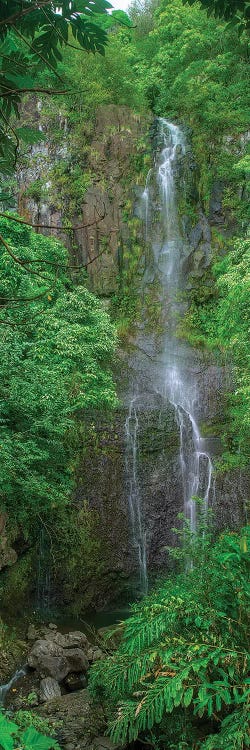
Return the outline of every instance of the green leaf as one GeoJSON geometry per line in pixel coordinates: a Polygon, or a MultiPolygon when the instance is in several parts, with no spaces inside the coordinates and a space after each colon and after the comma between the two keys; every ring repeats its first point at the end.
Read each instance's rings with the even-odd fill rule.
{"type": "Polygon", "coordinates": [[[193,694],[193,688],[190,687],[185,691],[183,701],[184,706],[187,707],[189,706],[192,700],[193,694]]]}
{"type": "Polygon", "coordinates": [[[25,750],[60,750],[60,746],[58,745],[57,741],[44,735],[39,732],[33,727],[29,727],[22,735],[22,742],[25,746],[25,750]]]}
{"type": "Polygon", "coordinates": [[[35,144],[39,142],[39,141],[46,140],[46,135],[40,131],[34,129],[27,126],[23,126],[16,129],[16,133],[18,137],[28,144],[35,144]]]}
{"type": "Polygon", "coordinates": [[[14,741],[12,735],[18,731],[18,726],[14,723],[10,721],[1,713],[0,716],[0,747],[4,750],[13,750],[14,746],[14,741]]]}

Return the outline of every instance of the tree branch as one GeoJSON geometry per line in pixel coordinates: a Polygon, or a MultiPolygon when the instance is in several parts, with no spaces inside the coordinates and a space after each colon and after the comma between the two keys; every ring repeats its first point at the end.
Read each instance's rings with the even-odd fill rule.
{"type": "Polygon", "coordinates": [[[28,261],[20,259],[19,257],[14,254],[9,245],[6,241],[2,236],[0,233],[0,241],[4,246],[8,253],[12,258],[22,269],[28,273],[38,276],[40,278],[45,281],[48,281],[48,277],[46,277],[42,276],[39,272],[35,271],[32,269],[26,268],[26,265],[25,265],[28,261]]]}
{"type": "Polygon", "coordinates": [[[0,302],[0,308],[4,307],[10,302],[18,303],[22,302],[26,302],[35,301],[42,298],[43,297],[51,292],[54,287],[54,284],[53,287],[49,288],[37,295],[30,297],[10,298],[3,298],[0,302]],[[5,300],[7,301],[5,303],[4,299],[5,300]]]}
{"type": "Polygon", "coordinates": [[[51,0],[44,0],[44,1],[28,7],[29,8],[25,8],[0,21],[0,26],[12,24],[13,26],[13,22],[35,10],[39,10],[39,5],[44,6],[42,5],[47,5],[51,4],[51,0]]]}
{"type": "MultiPolygon", "coordinates": [[[[70,90],[57,90],[41,88],[29,88],[11,89],[6,87],[7,91],[0,93],[0,98],[8,97],[11,95],[15,95],[19,93],[44,93],[47,95],[59,95],[66,94],[70,92],[70,90]]],[[[3,84],[0,85],[3,86],[3,84]]]]}
{"type": "MultiPolygon", "coordinates": [[[[0,217],[1,217],[29,226],[34,229],[40,228],[43,229],[55,229],[62,232],[69,232],[78,230],[92,226],[95,224],[97,224],[105,218],[106,212],[101,216],[97,220],[96,217],[93,221],[71,227],[58,227],[57,225],[49,224],[51,225],[41,224],[34,224],[23,219],[15,217],[4,212],[0,212],[0,217]]],[[[120,231],[118,230],[109,230],[112,231],[120,231]]]]}
{"type": "Polygon", "coordinates": [[[35,49],[33,47],[15,26],[13,24],[13,28],[15,32],[32,52],[34,54],[41,59],[44,63],[53,73],[58,79],[61,83],[65,83],[61,77],[54,68],[49,61],[46,60],[41,53],[40,53],[35,49]]]}

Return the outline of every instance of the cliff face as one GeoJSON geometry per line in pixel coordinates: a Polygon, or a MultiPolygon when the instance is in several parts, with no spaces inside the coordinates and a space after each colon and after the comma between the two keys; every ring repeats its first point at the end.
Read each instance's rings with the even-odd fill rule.
{"type": "Polygon", "coordinates": [[[125,218],[133,218],[132,203],[134,186],[141,176],[141,170],[145,170],[144,158],[147,148],[149,117],[142,118],[125,106],[106,105],[97,110],[95,121],[88,126],[83,122],[81,131],[68,130],[67,119],[59,116],[57,125],[44,114],[42,104],[38,103],[38,120],[45,139],[40,145],[31,148],[27,158],[28,167],[23,163],[18,172],[18,209],[21,215],[40,226],[39,230],[46,234],[53,234],[60,237],[69,249],[76,266],[88,266],[88,276],[91,289],[100,296],[109,297],[117,291],[118,277],[121,270],[122,258],[126,248],[130,249],[130,232],[125,218]]]}
{"type": "MultiPolygon", "coordinates": [[[[135,480],[140,497],[143,531],[146,536],[148,574],[155,574],[167,565],[166,546],[176,543],[172,528],[178,524],[177,517],[183,510],[183,490],[180,463],[180,435],[174,407],[162,394],[162,369],[160,364],[163,336],[167,320],[158,278],[153,268],[143,222],[142,197],[147,172],[151,164],[151,147],[149,137],[150,118],[141,118],[128,108],[110,105],[98,109],[95,122],[88,133],[83,126],[79,160],[80,165],[75,163],[76,144],[72,147],[73,132],[68,132],[66,118],[59,118],[59,136],[54,143],[45,119],[39,110],[40,121],[49,143],[32,149],[27,170],[24,165],[19,172],[19,212],[44,228],[38,231],[59,234],[69,247],[73,266],[87,266],[89,287],[110,305],[111,298],[118,317],[125,316],[126,326],[118,354],[115,375],[121,406],[112,414],[103,413],[85,415],[86,428],[83,441],[79,448],[81,458],[78,473],[75,501],[79,509],[85,502],[96,514],[95,533],[100,541],[99,570],[92,573],[82,586],[83,571],[79,571],[79,587],[70,587],[67,575],[68,559],[60,570],[54,570],[53,597],[82,612],[89,606],[99,607],[129,590],[129,599],[138,589],[138,540],[133,535],[130,503],[131,483],[135,480]],[[136,442],[129,446],[128,419],[134,395],[136,393],[136,442]],[[129,331],[127,320],[131,317],[131,300],[135,310],[135,319],[129,331]]],[[[180,218],[185,244],[183,297],[185,310],[189,293],[202,281],[209,293],[209,269],[212,258],[211,227],[224,221],[218,191],[214,190],[209,222],[199,205],[197,190],[197,172],[191,151],[188,147],[186,153],[177,159],[180,218]]],[[[199,379],[199,413],[213,459],[221,452],[221,444],[218,436],[223,415],[224,372],[205,353],[194,352],[189,373],[199,379]]],[[[245,477],[217,476],[214,503],[219,525],[238,525],[244,514],[245,477]]],[[[154,233],[160,239],[159,207],[155,196],[154,233]]],[[[150,132],[154,150],[158,152],[154,125],[150,132]]],[[[74,559],[74,548],[69,552],[74,559]]]]}

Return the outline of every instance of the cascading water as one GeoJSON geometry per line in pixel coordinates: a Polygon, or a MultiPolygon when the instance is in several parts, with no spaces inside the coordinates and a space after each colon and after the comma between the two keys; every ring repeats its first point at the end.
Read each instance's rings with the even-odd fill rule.
{"type": "MultiPolygon", "coordinates": [[[[198,423],[203,413],[199,388],[197,366],[194,353],[189,347],[178,339],[176,331],[178,321],[183,314],[183,304],[181,296],[185,286],[183,263],[189,252],[187,244],[182,235],[179,224],[177,180],[178,164],[185,154],[186,148],[184,135],[179,127],[159,117],[157,125],[157,136],[158,144],[154,167],[149,171],[142,199],[145,228],[145,236],[151,259],[151,266],[145,270],[145,289],[149,279],[156,279],[160,293],[165,332],[162,337],[160,348],[158,343],[149,347],[154,361],[155,373],[154,392],[160,394],[163,399],[173,405],[177,424],[179,429],[179,460],[183,491],[183,507],[186,519],[190,522],[191,531],[195,532],[197,524],[195,496],[202,498],[206,509],[213,496],[214,486],[212,461],[206,446],[206,440],[201,436],[198,423]]],[[[137,552],[141,590],[144,594],[147,589],[147,548],[145,511],[143,507],[143,482],[139,483],[140,469],[138,458],[138,435],[140,431],[140,407],[145,399],[145,393],[140,393],[131,397],[126,424],[126,470],[128,482],[128,498],[132,543],[137,552]]],[[[144,335],[143,344],[148,350],[147,341],[144,335]]]]}
{"type": "Polygon", "coordinates": [[[11,678],[8,683],[5,684],[0,686],[0,706],[4,705],[6,696],[9,691],[15,683],[27,674],[27,667],[25,666],[18,669],[17,669],[13,676],[11,678]]]}
{"type": "Polygon", "coordinates": [[[204,446],[205,440],[201,437],[196,418],[196,406],[199,406],[199,397],[197,384],[194,379],[194,371],[191,378],[188,374],[188,352],[186,361],[181,367],[182,355],[182,347],[175,334],[176,319],[180,310],[180,304],[178,300],[178,293],[182,288],[183,283],[182,274],[182,263],[185,256],[184,245],[179,226],[175,182],[176,157],[178,153],[185,153],[185,140],[180,128],[161,118],[159,122],[159,134],[163,146],[157,166],[159,190],[162,208],[162,234],[163,240],[158,252],[158,269],[161,268],[161,282],[163,289],[169,300],[168,311],[168,326],[169,330],[165,344],[166,368],[165,391],[166,396],[174,406],[180,433],[180,458],[183,486],[185,516],[190,522],[191,531],[196,531],[196,504],[193,498],[197,496],[202,498],[206,509],[209,501],[212,488],[212,461],[204,446]]]}
{"type": "Polygon", "coordinates": [[[140,580],[140,588],[142,593],[146,595],[148,586],[147,573],[146,548],[146,532],[143,527],[141,508],[140,485],[139,487],[137,460],[138,444],[138,429],[139,425],[136,407],[136,395],[130,400],[128,416],[125,423],[126,445],[126,472],[128,480],[128,496],[129,510],[132,533],[132,543],[137,555],[139,568],[140,580]]]}

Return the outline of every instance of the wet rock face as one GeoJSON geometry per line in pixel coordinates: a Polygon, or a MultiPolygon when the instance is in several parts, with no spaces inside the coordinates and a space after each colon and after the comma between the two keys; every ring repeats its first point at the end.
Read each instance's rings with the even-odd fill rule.
{"type": "MultiPolygon", "coordinates": [[[[123,401],[123,405],[109,421],[106,415],[92,415],[96,429],[81,466],[78,481],[77,500],[87,497],[89,505],[98,511],[102,538],[102,550],[107,572],[107,579],[104,572],[102,580],[102,596],[111,600],[128,585],[128,580],[133,576],[138,587],[138,552],[133,536],[129,500],[130,487],[133,457],[128,449],[126,430],[126,422],[133,393],[138,393],[135,404],[138,422],[136,466],[141,509],[142,522],[146,532],[147,560],[150,572],[155,572],[166,565],[167,557],[164,547],[175,542],[171,528],[176,525],[177,515],[182,509],[182,483],[179,460],[179,433],[175,418],[174,409],[159,392],[160,384],[159,373],[147,357],[135,348],[133,354],[129,354],[126,362],[122,359],[120,369],[120,390],[123,401]],[[109,582],[105,591],[105,580],[109,582]]],[[[100,595],[96,598],[98,605],[102,603],[100,595]]]]}
{"type": "MultiPolygon", "coordinates": [[[[96,583],[95,574],[86,581],[88,605],[100,608],[124,593],[132,576],[138,581],[138,550],[133,536],[129,498],[134,457],[128,453],[126,425],[131,401],[134,397],[138,422],[136,452],[136,469],[143,533],[145,531],[148,571],[154,573],[166,568],[167,558],[165,547],[177,543],[171,529],[177,525],[177,514],[183,511],[183,491],[180,460],[180,436],[174,408],[163,395],[164,361],[161,368],[161,352],[164,348],[162,336],[168,325],[168,303],[157,283],[158,279],[150,249],[145,243],[145,212],[142,207],[145,178],[141,177],[137,186],[135,170],[131,169],[131,158],[139,154],[138,140],[147,133],[149,123],[135,115],[129,108],[110,105],[98,109],[94,131],[90,140],[84,168],[91,173],[91,184],[87,189],[82,203],[71,217],[73,229],[73,244],[77,246],[74,257],[77,264],[87,264],[90,286],[100,296],[108,298],[117,291],[117,279],[120,271],[126,269],[125,255],[134,255],[134,238],[123,213],[130,198],[129,216],[134,215],[139,225],[136,229],[140,255],[137,269],[138,295],[144,298],[141,304],[141,320],[129,344],[125,342],[115,374],[121,407],[112,415],[98,412],[83,416],[88,423],[83,445],[75,499],[79,506],[85,502],[98,512],[99,524],[97,531],[101,544],[101,575],[96,583]],[[156,287],[155,298],[152,292],[155,283],[156,287]]],[[[204,214],[198,200],[196,166],[189,146],[185,153],[179,148],[176,163],[178,204],[185,194],[184,204],[179,212],[180,225],[184,239],[181,260],[181,289],[186,293],[201,284],[212,259],[211,242],[211,225],[223,224],[222,187],[219,183],[213,186],[209,220],[204,214]],[[192,208],[191,217],[186,210],[188,204],[192,208]]],[[[25,187],[49,173],[58,159],[65,163],[70,159],[68,134],[62,122],[62,145],[50,152],[47,144],[34,147],[34,164],[29,171],[20,171],[20,211],[27,217],[45,224],[61,226],[64,213],[68,219],[67,204],[59,208],[53,202],[49,175],[47,175],[47,203],[36,195],[25,197],[25,187]]],[[[211,424],[220,421],[220,413],[223,409],[223,372],[199,353],[193,353],[193,361],[187,361],[187,378],[199,380],[200,399],[196,407],[197,422],[204,420],[207,447],[213,459],[222,451],[218,436],[210,438],[211,424]]],[[[236,498],[237,481],[219,478],[216,487],[216,512],[222,525],[238,523],[242,517],[244,502],[236,498]]],[[[86,648],[80,636],[66,642],[66,636],[56,633],[54,638],[47,638],[60,649],[58,655],[49,654],[45,657],[59,659],[57,666],[60,674],[70,667],[66,651],[86,648]]],[[[159,186],[151,184],[153,238],[155,247],[163,242],[160,218],[159,186]]],[[[61,593],[69,607],[76,597],[81,598],[81,591],[69,593],[63,590],[64,584],[59,572],[56,584],[61,604],[61,593]]],[[[163,145],[157,142],[157,127],[156,123],[152,131],[153,148],[157,154],[163,145]]],[[[72,250],[68,236],[61,237],[72,250]]],[[[186,357],[185,345],[181,348],[181,357],[186,357]]],[[[46,662],[47,673],[53,675],[46,662]]],[[[44,228],[44,233],[56,233],[44,228]]]]}

